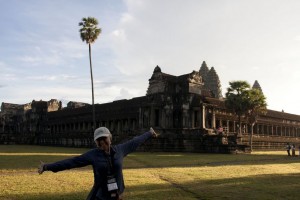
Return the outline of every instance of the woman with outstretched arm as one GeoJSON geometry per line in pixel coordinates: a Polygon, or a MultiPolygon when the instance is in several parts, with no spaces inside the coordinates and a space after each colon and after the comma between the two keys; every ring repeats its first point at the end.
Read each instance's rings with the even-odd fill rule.
{"type": "Polygon", "coordinates": [[[124,157],[133,152],[142,144],[149,139],[157,136],[155,132],[152,128],[147,132],[128,141],[124,143],[116,145],[111,145],[112,135],[109,130],[105,127],[100,127],[95,130],[94,135],[94,140],[97,146],[97,148],[90,150],[82,155],[52,163],[46,165],[42,160],[38,169],[38,173],[41,174],[45,171],[59,172],[68,169],[83,167],[89,165],[93,165],[94,179],[94,185],[87,198],[87,200],[122,200],[122,194],[125,189],[122,168],[123,170],[123,161],[124,157]]]}

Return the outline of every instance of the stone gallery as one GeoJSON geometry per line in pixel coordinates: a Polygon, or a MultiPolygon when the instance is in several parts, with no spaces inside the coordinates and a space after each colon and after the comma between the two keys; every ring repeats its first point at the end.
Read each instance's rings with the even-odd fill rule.
{"type": "MultiPolygon", "coordinates": [[[[220,79],[214,67],[209,68],[204,61],[199,70],[179,76],[175,76],[164,73],[160,67],[156,66],[150,79],[146,95],[126,100],[120,100],[102,104],[95,104],[96,122],[96,127],[105,126],[111,130],[114,142],[122,142],[152,127],[159,133],[159,137],[143,146],[153,151],[213,152],[226,153],[247,152],[249,148],[249,138],[250,126],[244,118],[240,127],[237,116],[225,107],[225,101],[222,95],[220,79]],[[241,127],[242,133],[237,131],[241,127]]],[[[58,146],[89,147],[93,146],[93,131],[92,108],[90,104],[72,101],[68,103],[66,107],[62,107],[61,103],[55,99],[47,101],[35,101],[22,105],[3,102],[1,106],[0,121],[0,144],[32,144],[58,146]]],[[[254,125],[253,149],[259,149],[282,150],[287,142],[300,145],[300,116],[287,113],[281,111],[267,110],[267,113],[258,117],[258,122],[254,125]]],[[[252,88],[262,89],[256,80],[252,88]]]]}

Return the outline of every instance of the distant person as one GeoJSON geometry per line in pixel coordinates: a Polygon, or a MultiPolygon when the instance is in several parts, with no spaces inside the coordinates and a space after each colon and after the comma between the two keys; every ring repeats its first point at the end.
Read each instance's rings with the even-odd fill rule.
{"type": "Polygon", "coordinates": [[[291,147],[289,143],[287,143],[286,148],[288,156],[292,156],[290,154],[291,147]]]}
{"type": "Polygon", "coordinates": [[[295,149],[295,144],[292,144],[292,148],[291,146],[292,152],[292,156],[295,157],[296,155],[295,156],[295,151],[296,147],[295,149]]]}
{"type": "Polygon", "coordinates": [[[116,145],[111,145],[112,136],[109,130],[105,127],[100,127],[95,130],[94,135],[94,140],[97,146],[97,147],[79,156],[74,157],[69,159],[62,160],[54,163],[46,164],[41,161],[38,169],[38,173],[41,174],[45,171],[49,171],[56,172],[79,167],[83,167],[89,165],[93,165],[94,179],[94,185],[87,198],[87,200],[122,200],[122,194],[125,189],[122,169],[124,157],[133,152],[142,144],[149,139],[157,136],[155,132],[152,128],[147,132],[128,141],[124,143],[116,145]]]}
{"type": "Polygon", "coordinates": [[[218,134],[222,134],[223,132],[223,128],[224,127],[220,126],[218,128],[218,134]]]}

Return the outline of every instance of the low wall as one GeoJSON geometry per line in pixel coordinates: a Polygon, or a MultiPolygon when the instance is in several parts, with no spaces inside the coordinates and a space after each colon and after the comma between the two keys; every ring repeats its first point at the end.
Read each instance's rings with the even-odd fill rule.
{"type": "MultiPolygon", "coordinates": [[[[214,134],[210,131],[203,129],[160,129],[156,128],[155,130],[159,133],[159,137],[146,143],[143,147],[139,148],[140,151],[148,151],[185,152],[201,152],[222,153],[249,152],[249,135],[243,134],[240,138],[233,134],[229,135],[218,135],[214,134]]],[[[85,147],[90,148],[95,147],[93,139],[93,133],[84,132],[84,133],[69,134],[59,133],[52,135],[45,135],[41,133],[33,135],[31,134],[0,134],[0,144],[24,144],[39,145],[56,146],[79,147],[85,147]]],[[[297,148],[300,144],[300,138],[290,137],[285,137],[265,135],[253,135],[253,150],[285,150],[286,143],[295,144],[297,148]]],[[[125,131],[120,134],[113,133],[113,143],[116,144],[123,142],[132,138],[148,130],[142,128],[141,130],[129,131],[125,131]]]]}

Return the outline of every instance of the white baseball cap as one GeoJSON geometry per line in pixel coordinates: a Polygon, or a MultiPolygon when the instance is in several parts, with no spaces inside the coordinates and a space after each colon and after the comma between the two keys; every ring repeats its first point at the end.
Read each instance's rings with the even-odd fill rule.
{"type": "Polygon", "coordinates": [[[94,140],[95,142],[98,138],[103,137],[109,137],[111,138],[112,136],[109,130],[105,127],[100,127],[96,129],[94,133],[94,140]]]}

